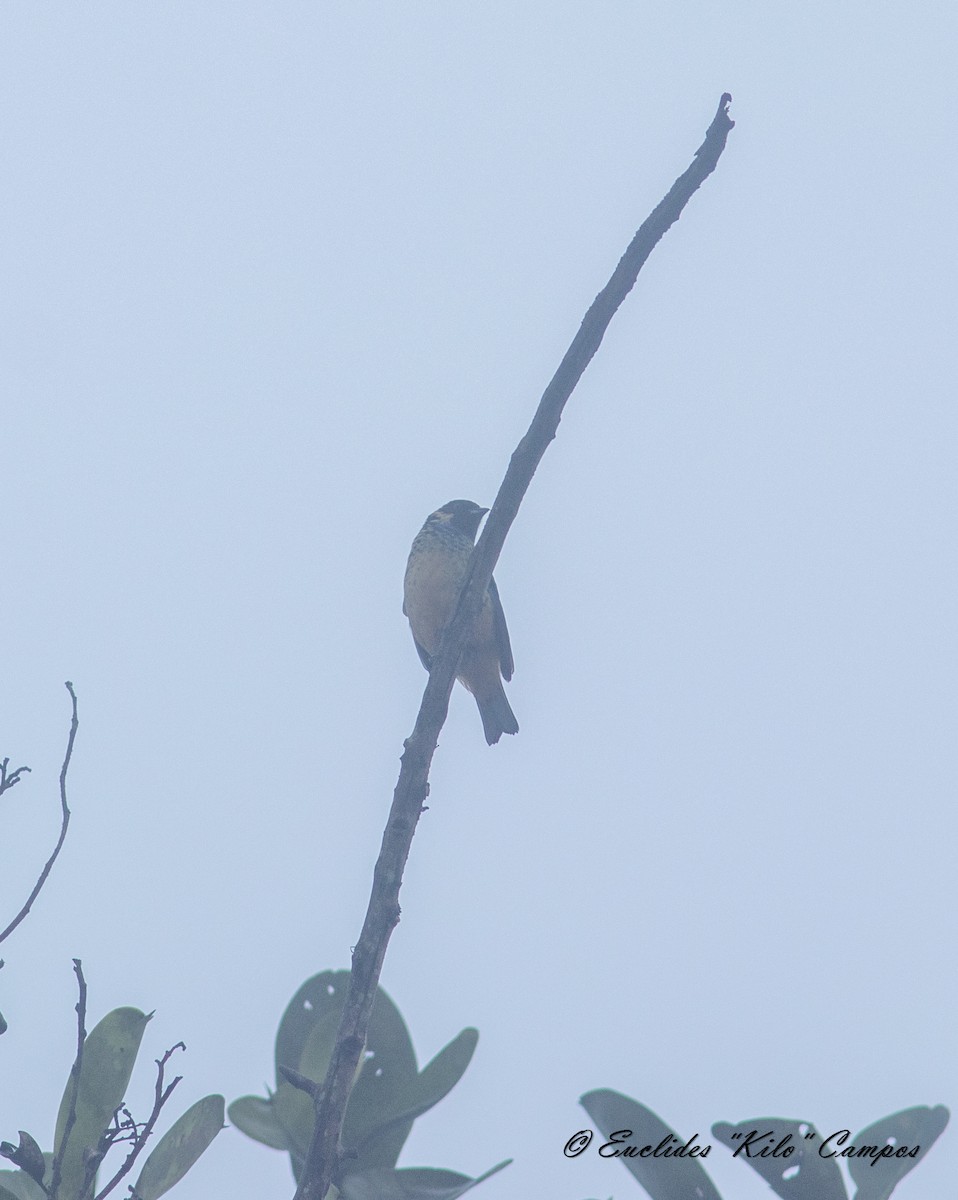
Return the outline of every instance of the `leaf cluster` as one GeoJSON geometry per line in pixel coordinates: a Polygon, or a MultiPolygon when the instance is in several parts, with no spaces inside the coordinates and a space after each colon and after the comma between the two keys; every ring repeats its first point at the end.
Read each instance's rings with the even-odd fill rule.
{"type": "MultiPolygon", "coordinates": [[[[822,1137],[810,1122],[774,1117],[759,1117],[732,1125],[723,1121],[712,1125],[713,1136],[756,1171],[782,1200],[848,1200],[838,1163],[831,1155],[832,1138],[824,1155],[822,1137]],[[746,1139],[760,1132],[755,1153],[744,1153],[746,1139]],[[771,1153],[776,1146],[793,1146],[789,1153],[771,1153]]],[[[849,1173],[856,1186],[855,1200],[887,1200],[897,1185],[921,1160],[946,1127],[950,1112],[942,1105],[905,1109],[880,1119],[841,1143],[860,1147],[918,1147],[913,1157],[847,1157],[849,1173]]],[[[650,1109],[630,1097],[610,1089],[600,1089],[584,1094],[579,1100],[606,1139],[620,1133],[636,1146],[655,1147],[670,1141],[679,1147],[688,1143],[650,1109]]],[[[723,1200],[719,1192],[696,1156],[674,1155],[617,1156],[653,1200],[723,1200]]]]}
{"type": "MultiPolygon", "coordinates": [[[[461,1078],[472,1057],[479,1036],[475,1029],[465,1028],[420,1071],[408,1029],[397,1007],[382,988],[377,989],[365,1045],[346,1109],[342,1134],[344,1169],[336,1183],[341,1196],[349,1200],[402,1198],[406,1200],[452,1200],[507,1164],[501,1163],[477,1179],[439,1169],[395,1169],[399,1155],[416,1119],[444,1098],[461,1078]]],[[[315,1126],[315,1096],[325,1076],[335,1043],[349,980],[348,971],[324,971],[304,982],[290,1002],[280,1022],[275,1045],[276,1087],[267,1097],[245,1096],[229,1104],[228,1117],[242,1132],[268,1146],[289,1153],[294,1176],[299,1181],[315,1126]]]]}
{"type": "MultiPolygon", "coordinates": [[[[66,1083],[59,1108],[52,1153],[42,1153],[35,1138],[21,1130],[18,1145],[0,1142],[0,1153],[16,1165],[17,1170],[0,1170],[0,1200],[103,1200],[137,1164],[163,1108],[180,1078],[164,1084],[164,1067],[177,1046],[158,1059],[154,1106],[145,1123],[137,1122],[123,1102],[150,1015],[128,1006],[109,1012],[87,1036],[81,1031],[77,1056],[66,1083]],[[101,1186],[97,1181],[106,1157],[117,1148],[126,1148],[126,1155],[101,1186]]],[[[131,1193],[138,1200],[156,1200],[178,1183],[223,1127],[224,1097],[210,1094],[189,1108],[156,1143],[143,1163],[131,1193]]]]}

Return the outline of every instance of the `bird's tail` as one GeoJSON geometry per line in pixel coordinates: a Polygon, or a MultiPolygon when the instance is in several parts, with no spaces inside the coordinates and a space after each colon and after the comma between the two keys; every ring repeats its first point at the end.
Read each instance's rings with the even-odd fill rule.
{"type": "Polygon", "coordinates": [[[492,745],[498,742],[502,733],[516,734],[520,728],[500,682],[497,687],[480,697],[476,697],[477,703],[482,721],[487,744],[492,745]]]}

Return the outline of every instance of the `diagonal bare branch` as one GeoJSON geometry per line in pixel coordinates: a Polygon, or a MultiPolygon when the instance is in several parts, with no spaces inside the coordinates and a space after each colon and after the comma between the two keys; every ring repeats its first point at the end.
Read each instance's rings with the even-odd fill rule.
{"type": "Polygon", "coordinates": [[[664,233],[677,221],[689,199],[717,165],[733,123],[728,114],[731,96],[723,93],[714,119],[693,161],[638,230],[603,291],[596,297],[542,398],[529,429],[517,447],[473,555],[456,611],[432,666],[412,735],[408,738],[374,876],[370,900],[361,935],[353,951],[350,981],[330,1065],[316,1099],[316,1126],[296,1194],[296,1200],[323,1200],[338,1175],[341,1161],[340,1135],[347,1101],[361,1055],[389,937],[400,917],[399,892],[410,845],[428,793],[428,776],[464,643],[478,616],[482,600],[506,536],[535,471],[556,431],[565,405],[587,365],[597,351],[611,319],[635,283],[639,271],[664,233]]]}

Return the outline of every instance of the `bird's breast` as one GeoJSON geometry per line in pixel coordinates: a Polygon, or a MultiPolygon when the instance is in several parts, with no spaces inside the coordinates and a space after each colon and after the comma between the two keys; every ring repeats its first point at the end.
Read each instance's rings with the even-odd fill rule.
{"type": "Polygon", "coordinates": [[[416,641],[431,655],[437,652],[443,631],[453,615],[473,547],[467,539],[426,529],[414,541],[407,565],[404,583],[404,608],[416,641]]]}

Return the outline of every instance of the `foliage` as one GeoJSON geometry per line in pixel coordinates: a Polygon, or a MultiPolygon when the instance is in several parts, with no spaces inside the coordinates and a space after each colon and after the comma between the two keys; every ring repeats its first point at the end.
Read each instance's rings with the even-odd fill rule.
{"type": "MultiPolygon", "coordinates": [[[[164,1086],[164,1068],[177,1047],[173,1047],[158,1061],[154,1105],[146,1122],[137,1122],[123,1102],[149,1016],[132,1007],[118,1008],[107,1014],[87,1036],[82,1032],[84,991],[81,980],[80,1035],[77,1056],[62,1097],[57,1118],[53,1153],[43,1154],[33,1136],[21,1130],[18,1146],[0,1142],[0,1154],[14,1162],[18,1169],[0,1171],[0,1200],[101,1200],[130,1172],[146,1145],[162,1109],[179,1080],[179,1076],[164,1086]],[[106,1156],[117,1146],[127,1146],[127,1154],[106,1183],[97,1189],[97,1175],[106,1156]]],[[[212,1094],[198,1101],[174,1123],[146,1158],[132,1191],[137,1200],[157,1200],[182,1178],[223,1127],[224,1099],[212,1094]]]]}
{"type": "MultiPolygon", "coordinates": [[[[342,1134],[346,1163],[339,1193],[350,1200],[397,1197],[408,1199],[452,1200],[506,1164],[502,1163],[477,1179],[434,1169],[396,1170],[397,1159],[416,1119],[446,1096],[466,1071],[478,1039],[477,1031],[467,1027],[419,1071],[410,1035],[400,1012],[382,988],[377,988],[366,1043],[347,1106],[342,1134]]],[[[314,1097],[326,1073],[336,1038],[349,978],[348,971],[325,971],[306,981],[289,1003],[279,1025],[275,1046],[276,1090],[265,1097],[245,1096],[229,1104],[228,1117],[242,1132],[268,1146],[289,1153],[294,1176],[299,1179],[315,1123],[314,1097]]]]}
{"type": "MultiPolygon", "coordinates": [[[[921,1160],[947,1125],[949,1114],[944,1106],[909,1108],[882,1118],[852,1137],[847,1129],[822,1137],[811,1123],[774,1117],[750,1119],[734,1126],[721,1121],[712,1126],[713,1136],[756,1170],[782,1200],[848,1200],[837,1159],[844,1158],[857,1189],[855,1200],[887,1200],[899,1181],[921,1160]]],[[[698,1144],[697,1135],[685,1140],[652,1111],[629,1097],[609,1089],[600,1089],[584,1094],[579,1100],[605,1138],[616,1142],[606,1157],[617,1157],[654,1200],[721,1200],[721,1196],[699,1161],[693,1147],[698,1144]],[[628,1154],[626,1147],[636,1147],[636,1153],[628,1154]]]]}

